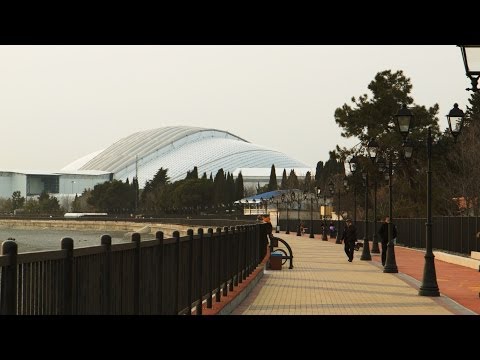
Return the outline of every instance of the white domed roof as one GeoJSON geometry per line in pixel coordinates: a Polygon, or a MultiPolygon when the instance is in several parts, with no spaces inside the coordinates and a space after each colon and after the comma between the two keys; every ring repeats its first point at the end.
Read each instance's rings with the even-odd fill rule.
{"type": "Polygon", "coordinates": [[[309,166],[278,151],[250,143],[243,139],[228,132],[219,130],[184,126],[175,126],[143,131],[135,133],[120,140],[91,158],[87,156],[66,166],[70,170],[100,170],[114,173],[114,178],[121,180],[132,179],[137,172],[139,184],[142,189],[146,181],[151,180],[160,168],[168,169],[167,175],[172,182],[185,178],[187,172],[197,166],[199,176],[206,172],[208,177],[211,172],[214,176],[221,167],[226,172],[232,173],[238,168],[270,168],[273,163],[276,168],[305,168],[309,166]],[[85,159],[89,161],[79,161],[85,159]]]}

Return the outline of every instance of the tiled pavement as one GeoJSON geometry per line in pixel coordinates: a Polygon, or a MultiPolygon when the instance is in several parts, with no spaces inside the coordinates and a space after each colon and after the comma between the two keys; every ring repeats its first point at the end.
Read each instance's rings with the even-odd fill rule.
{"type": "MultiPolygon", "coordinates": [[[[282,234],[277,234],[292,246],[294,254],[294,269],[289,269],[285,264],[281,271],[266,270],[264,275],[255,288],[231,314],[236,315],[396,315],[427,315],[476,314],[447,297],[442,293],[440,297],[426,297],[418,295],[419,281],[402,272],[402,256],[408,257],[405,253],[413,250],[396,248],[396,258],[399,274],[382,273],[383,268],[378,261],[379,255],[372,255],[373,261],[360,261],[361,251],[356,252],[353,262],[348,262],[342,245],[336,244],[332,240],[323,242],[318,234],[313,240],[304,235],[300,237],[295,234],[282,234]]],[[[424,267],[420,263],[423,259],[423,255],[417,251],[418,258],[417,265],[422,273],[424,267]]]]}

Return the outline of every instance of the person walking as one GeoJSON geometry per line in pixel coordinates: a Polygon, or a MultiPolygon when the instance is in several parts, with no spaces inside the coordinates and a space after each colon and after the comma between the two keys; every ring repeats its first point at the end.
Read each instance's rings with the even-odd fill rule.
{"type": "Polygon", "coordinates": [[[349,263],[353,261],[353,257],[355,244],[357,240],[356,228],[353,224],[351,219],[346,219],[346,227],[345,227],[342,235],[342,239],[344,242],[344,250],[347,255],[349,263]]]}
{"type": "MultiPolygon", "coordinates": [[[[379,233],[381,239],[382,249],[381,255],[382,265],[385,266],[387,249],[388,245],[388,224],[390,223],[390,219],[389,216],[387,216],[381,226],[378,233],[379,233]]],[[[397,231],[396,226],[392,223],[393,230],[392,231],[392,242],[397,236],[397,231]]]]}

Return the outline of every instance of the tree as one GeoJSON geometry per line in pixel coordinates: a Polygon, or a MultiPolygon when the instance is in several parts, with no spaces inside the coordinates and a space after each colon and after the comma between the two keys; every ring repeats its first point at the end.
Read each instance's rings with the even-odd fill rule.
{"type": "Polygon", "coordinates": [[[295,169],[291,169],[289,176],[287,180],[287,188],[290,189],[298,189],[299,187],[299,183],[298,178],[294,170],[295,169]]]}
{"type": "Polygon", "coordinates": [[[443,141],[448,148],[445,150],[446,154],[444,164],[439,173],[441,180],[438,185],[442,188],[438,192],[443,195],[441,199],[445,205],[443,210],[447,214],[457,214],[462,210],[470,210],[466,212],[479,216],[479,205],[478,198],[480,194],[480,168],[478,165],[477,157],[480,151],[480,93],[473,93],[469,100],[470,105],[465,113],[464,128],[458,138],[456,144],[454,144],[446,129],[443,141]],[[459,203],[463,199],[465,202],[465,208],[459,209],[459,203]],[[457,202],[451,200],[457,198],[457,202]]]}
{"type": "Polygon", "coordinates": [[[268,191],[273,191],[278,189],[278,185],[276,177],[276,173],[274,164],[272,164],[271,169],[270,178],[268,186],[268,191]]]}
{"type": "MultiPolygon", "coordinates": [[[[439,108],[437,103],[428,109],[424,106],[414,104],[410,94],[412,86],[409,78],[405,77],[402,70],[394,72],[387,70],[378,73],[368,87],[373,95],[371,99],[365,94],[356,98],[352,97],[353,106],[345,104],[335,110],[334,117],[336,122],[342,129],[341,136],[346,137],[357,137],[364,146],[371,138],[375,138],[381,147],[381,152],[386,153],[395,164],[396,186],[399,186],[401,182],[406,182],[405,187],[409,189],[408,193],[408,214],[418,216],[424,213],[425,203],[417,200],[425,197],[424,180],[425,175],[417,170],[426,167],[426,151],[418,151],[414,159],[407,162],[402,156],[402,138],[396,129],[394,114],[396,114],[402,104],[408,104],[415,117],[415,125],[412,129],[409,138],[419,145],[425,141],[428,127],[432,128],[432,134],[436,140],[440,137],[437,114],[439,108]]],[[[357,151],[358,147],[351,149],[340,149],[337,145],[338,158],[345,159],[357,151]]]]}
{"type": "Polygon", "coordinates": [[[323,161],[320,161],[317,163],[315,177],[315,182],[316,186],[320,186],[320,181],[323,168],[323,161]]]}
{"type": "Polygon", "coordinates": [[[24,206],[25,202],[25,198],[21,196],[21,192],[19,191],[14,191],[11,198],[12,202],[12,206],[13,210],[22,208],[24,206]]]}
{"type": "Polygon", "coordinates": [[[198,170],[196,165],[193,170],[190,172],[191,171],[187,171],[187,174],[185,179],[198,179],[198,170]]]}
{"type": "Polygon", "coordinates": [[[245,191],[243,181],[243,177],[241,171],[240,171],[236,179],[235,180],[235,200],[239,200],[243,198],[244,196],[245,191]]]}
{"type": "Polygon", "coordinates": [[[287,179],[286,170],[285,168],[283,171],[282,178],[281,182],[280,189],[284,190],[288,189],[287,179]]]}

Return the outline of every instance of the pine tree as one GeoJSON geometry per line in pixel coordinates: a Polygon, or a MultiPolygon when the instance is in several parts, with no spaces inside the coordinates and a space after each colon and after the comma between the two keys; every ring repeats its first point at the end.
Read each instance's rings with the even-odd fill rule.
{"type": "Polygon", "coordinates": [[[274,164],[272,164],[270,178],[268,186],[268,191],[273,191],[278,189],[278,186],[276,177],[276,173],[274,164]]]}
{"type": "Polygon", "coordinates": [[[281,183],[280,187],[283,191],[284,190],[288,189],[287,177],[286,173],[286,169],[283,170],[283,171],[281,183]]]}

